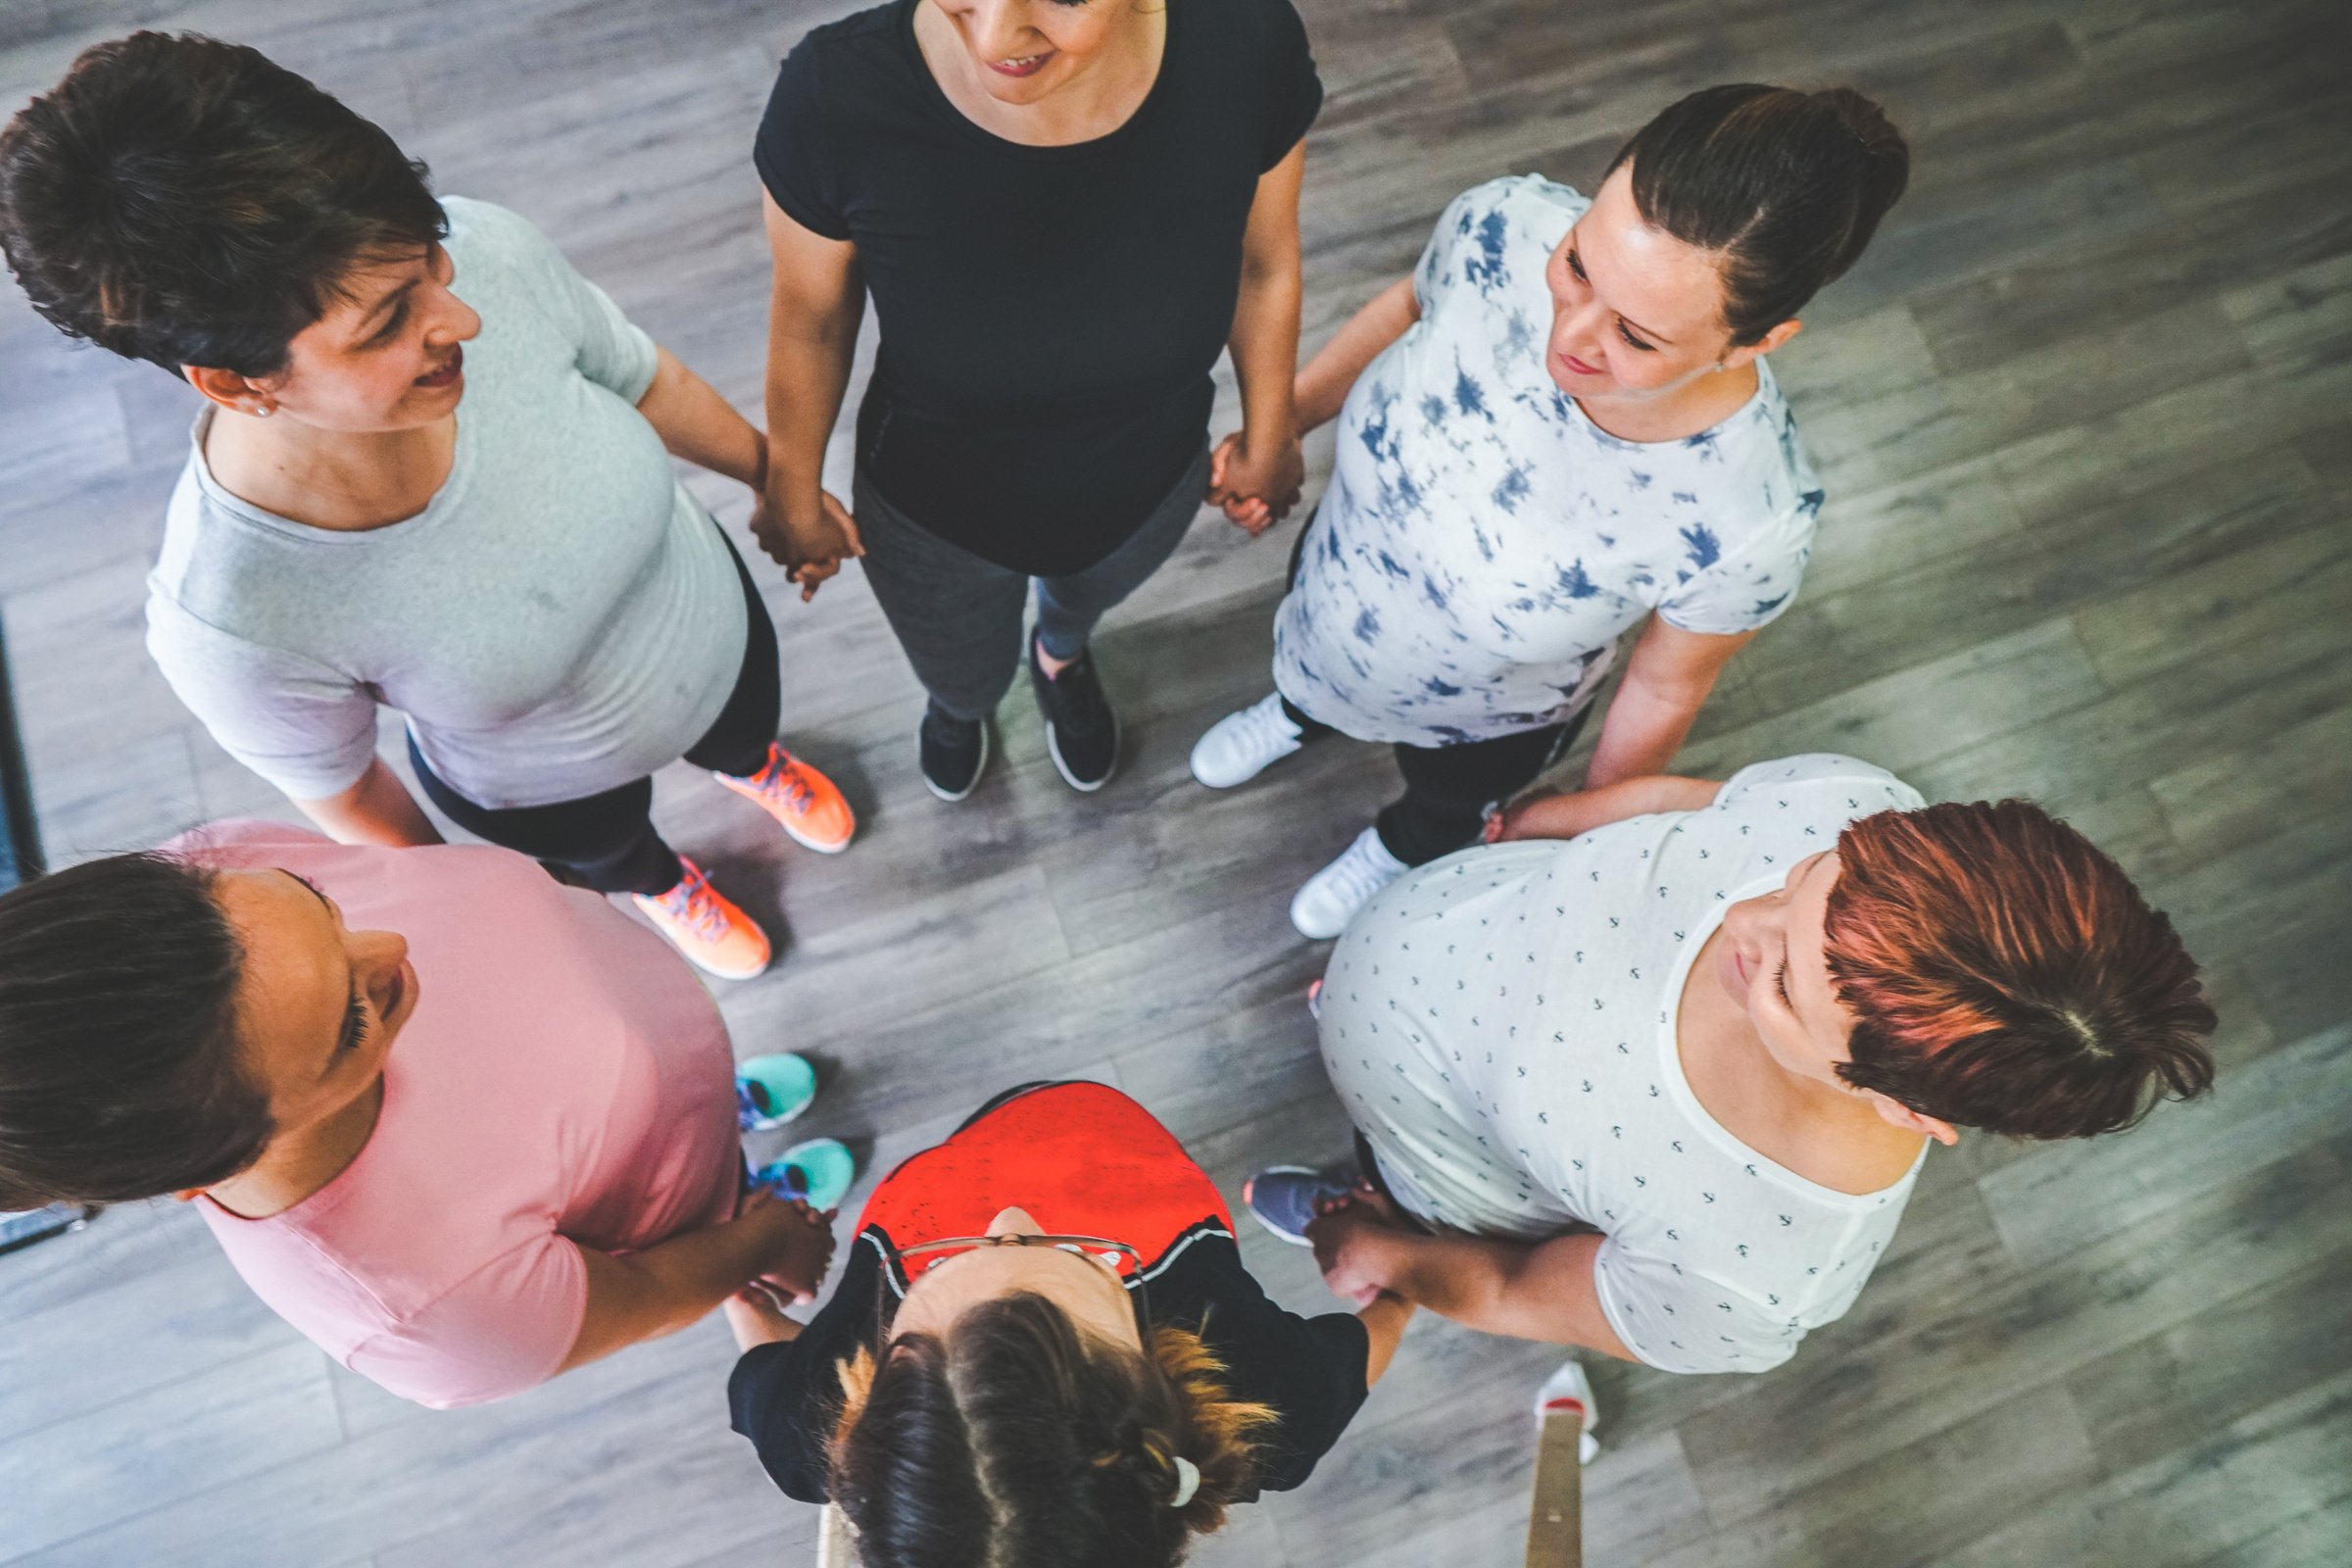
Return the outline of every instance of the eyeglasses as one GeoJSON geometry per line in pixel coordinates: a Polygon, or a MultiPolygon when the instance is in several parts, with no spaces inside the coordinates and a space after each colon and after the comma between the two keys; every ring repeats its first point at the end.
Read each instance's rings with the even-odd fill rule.
{"type": "MultiPolygon", "coordinates": [[[[910,1258],[929,1257],[933,1268],[946,1257],[979,1250],[1009,1247],[1043,1247],[1074,1253],[1109,1268],[1132,1297],[1141,1332],[1148,1338],[1152,1326],[1144,1271],[1147,1263],[1142,1253],[1129,1244],[1093,1236],[1054,1234],[1011,1234],[943,1239],[904,1249],[895,1248],[879,1231],[868,1231],[910,1291],[916,1276],[906,1266],[910,1258]],[[1123,1271],[1118,1265],[1122,1258],[1130,1263],[1123,1271]]],[[[888,1293],[877,1293],[877,1306],[886,1305],[888,1293]]]]}

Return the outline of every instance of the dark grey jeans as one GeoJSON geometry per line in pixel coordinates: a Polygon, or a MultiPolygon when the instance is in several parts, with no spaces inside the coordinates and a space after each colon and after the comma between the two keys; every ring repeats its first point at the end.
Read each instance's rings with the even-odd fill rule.
{"type": "MultiPolygon", "coordinates": [[[[906,517],[875,492],[860,472],[853,485],[853,507],[865,552],[861,563],[870,586],[908,661],[936,706],[955,718],[974,721],[992,713],[1026,661],[1021,629],[1032,578],[940,539],[906,517]]],[[[1207,485],[1209,456],[1205,443],[1199,457],[1136,532],[1103,560],[1076,574],[1036,578],[1038,637],[1049,656],[1066,660],[1082,653],[1099,618],[1140,587],[1175,551],[1201,506],[1207,485]]]]}

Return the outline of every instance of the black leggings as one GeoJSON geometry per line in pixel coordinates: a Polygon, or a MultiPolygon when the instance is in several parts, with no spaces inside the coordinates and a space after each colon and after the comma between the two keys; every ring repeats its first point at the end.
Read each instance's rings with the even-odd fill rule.
{"type": "MultiPolygon", "coordinates": [[[[1592,710],[1589,704],[1564,722],[1491,739],[1442,747],[1396,744],[1393,749],[1405,791],[1379,813],[1374,824],[1384,849],[1407,866],[1424,864],[1471,845],[1481,836],[1485,808],[1523,789],[1572,746],[1592,710]]],[[[1309,740],[1333,731],[1307,715],[1285,698],[1280,701],[1284,713],[1309,740]]],[[[1290,575],[1295,583],[1312,514],[1292,549],[1290,575]]]]}
{"type": "MultiPolygon", "coordinates": [[[[496,808],[480,806],[458,794],[432,771],[411,736],[408,753],[424,793],[443,813],[477,837],[571,870],[586,886],[601,891],[657,895],[676,886],[685,872],[677,855],[662,838],[651,822],[652,779],[645,777],[585,798],[534,807],[496,808]]],[[[746,597],[747,626],[744,655],[736,685],[708,732],[683,754],[685,761],[742,778],[757,772],[765,762],[781,716],[778,652],[772,624],[741,559],[728,547],[746,597]]]]}

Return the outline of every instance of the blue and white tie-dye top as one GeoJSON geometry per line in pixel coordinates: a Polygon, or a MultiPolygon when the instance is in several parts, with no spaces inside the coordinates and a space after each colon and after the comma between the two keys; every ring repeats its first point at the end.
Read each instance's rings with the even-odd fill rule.
{"type": "Polygon", "coordinates": [[[1421,318],[1359,375],[1340,415],[1336,468],[1306,536],[1298,574],[1277,614],[1274,671],[1279,690],[1306,714],[1360,739],[1444,747],[1561,722],[1592,696],[1619,638],[1653,610],[1685,631],[1732,635],[1763,626],[1790,604],[1806,563],[1822,494],[1771,371],[1759,359],[1757,395],[1713,428],[1676,441],[1634,443],[1601,432],[1549,376],[1544,361],[1553,306],[1544,276],[1548,257],[1591,202],[1572,189],[1533,174],[1502,177],[1463,193],[1444,213],[1413,275],[1421,318]]]}

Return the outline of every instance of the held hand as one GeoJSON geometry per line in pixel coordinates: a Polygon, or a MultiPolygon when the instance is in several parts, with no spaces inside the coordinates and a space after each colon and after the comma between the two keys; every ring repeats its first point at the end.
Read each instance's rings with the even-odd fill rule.
{"type": "Polygon", "coordinates": [[[1359,1193],[1323,1213],[1307,1227],[1307,1234],[1327,1286],[1335,1295],[1361,1306],[1394,1290],[1384,1244],[1403,1233],[1387,1201],[1372,1193],[1359,1193]]]}
{"type": "Polygon", "coordinates": [[[814,1211],[803,1200],[782,1199],[767,1189],[758,1189],[744,1196],[732,1224],[753,1227],[753,1280],[772,1286],[777,1294],[797,1304],[811,1300],[830,1263],[835,1244],[831,1227],[833,1214],[814,1211]]]}
{"type": "Polygon", "coordinates": [[[782,1311],[774,1295],[756,1281],[722,1302],[723,1313],[740,1351],[797,1336],[801,1326],[782,1311]]]}
{"type": "Polygon", "coordinates": [[[1255,537],[1289,513],[1300,497],[1304,478],[1303,456],[1298,438],[1292,434],[1262,453],[1248,444],[1246,430],[1226,436],[1212,452],[1208,501],[1224,510],[1229,519],[1255,537]]]}
{"type": "Polygon", "coordinates": [[[1483,842],[1491,846],[1537,836],[1528,831],[1530,810],[1543,803],[1556,798],[1559,793],[1547,791],[1526,797],[1490,809],[1485,816],[1482,831],[1483,842]]]}
{"type": "Polygon", "coordinates": [[[820,491],[820,508],[815,517],[797,520],[776,514],[763,504],[755,511],[751,527],[763,552],[786,569],[790,578],[801,586],[803,602],[811,601],[819,584],[837,574],[844,560],[863,555],[862,544],[851,512],[832,493],[820,491]]]}

